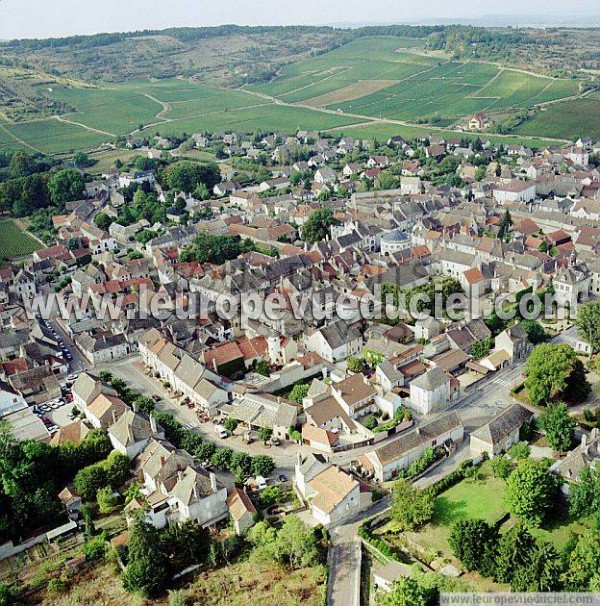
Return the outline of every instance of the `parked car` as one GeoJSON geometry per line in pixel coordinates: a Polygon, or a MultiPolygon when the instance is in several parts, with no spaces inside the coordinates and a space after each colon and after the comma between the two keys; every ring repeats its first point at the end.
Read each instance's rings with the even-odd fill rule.
{"type": "Polygon", "coordinates": [[[267,481],[264,477],[260,476],[256,476],[256,483],[259,490],[264,490],[267,486],[267,481]]]}
{"type": "Polygon", "coordinates": [[[221,439],[226,439],[229,435],[227,431],[224,426],[220,425],[216,425],[215,428],[215,432],[217,436],[221,439]]]}
{"type": "Polygon", "coordinates": [[[288,480],[285,474],[280,474],[278,478],[280,483],[284,483],[288,480]]]}

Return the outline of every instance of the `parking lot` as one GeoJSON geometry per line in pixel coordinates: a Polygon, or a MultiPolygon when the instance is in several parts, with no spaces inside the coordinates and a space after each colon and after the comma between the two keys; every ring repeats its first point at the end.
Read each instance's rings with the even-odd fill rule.
{"type": "Polygon", "coordinates": [[[60,428],[72,422],[75,417],[71,413],[73,407],[71,389],[72,383],[75,379],[77,375],[69,375],[69,378],[61,383],[62,396],[43,403],[31,406],[32,412],[41,419],[51,435],[57,433],[60,428]]]}

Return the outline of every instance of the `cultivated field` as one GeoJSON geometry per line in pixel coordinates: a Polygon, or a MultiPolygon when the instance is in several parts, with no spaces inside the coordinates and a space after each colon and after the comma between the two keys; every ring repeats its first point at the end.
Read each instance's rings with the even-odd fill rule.
{"type": "MultiPolygon", "coordinates": [[[[484,63],[461,63],[423,52],[421,40],[386,37],[357,39],[332,51],[286,65],[272,82],[236,90],[212,87],[183,78],[156,80],[139,78],[120,83],[99,84],[93,88],[73,82],[73,86],[55,85],[46,95],[71,107],[74,111],[60,117],[0,125],[0,148],[21,147],[52,154],[70,153],[79,149],[91,150],[103,143],[134,132],[141,127],[149,135],[166,135],[234,129],[249,132],[259,129],[292,132],[297,129],[332,131],[360,125],[360,136],[427,134],[432,127],[450,129],[474,112],[480,111],[504,117],[539,104],[576,95],[580,87],[577,81],[548,78],[484,63]]],[[[600,98],[589,97],[548,107],[518,129],[518,134],[568,139],[587,133],[593,136],[600,131],[595,119],[600,105],[600,98]]],[[[449,129],[447,137],[461,136],[449,129]]]]}
{"type": "Polygon", "coordinates": [[[272,82],[254,87],[257,91],[277,97],[283,101],[313,106],[325,106],[351,113],[409,121],[444,121],[448,125],[477,111],[502,112],[529,108],[535,104],[571,96],[578,92],[578,83],[572,80],[560,80],[502,68],[491,64],[450,61],[403,49],[401,41],[391,38],[364,38],[310,60],[286,66],[279,77],[272,82]]]}
{"type": "Polygon", "coordinates": [[[38,241],[23,231],[11,220],[0,221],[0,258],[3,260],[11,258],[18,257],[29,254],[42,247],[38,241]]]}
{"type": "Polygon", "coordinates": [[[568,138],[575,140],[581,136],[589,136],[595,139],[600,138],[600,123],[598,119],[600,112],[600,96],[591,96],[585,98],[568,101],[546,107],[532,118],[523,123],[516,131],[520,135],[542,134],[546,136],[568,138]]]}

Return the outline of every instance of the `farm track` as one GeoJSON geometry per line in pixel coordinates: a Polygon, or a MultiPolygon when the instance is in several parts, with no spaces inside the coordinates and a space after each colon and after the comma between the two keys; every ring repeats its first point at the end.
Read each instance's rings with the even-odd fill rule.
{"type": "MultiPolygon", "coordinates": [[[[270,99],[274,104],[292,108],[301,108],[330,115],[342,116],[363,121],[361,123],[353,124],[344,127],[344,129],[349,128],[365,127],[373,124],[392,125],[396,125],[420,129],[424,131],[447,132],[454,132],[458,134],[465,135],[464,131],[454,129],[450,127],[440,127],[432,125],[426,125],[413,123],[405,121],[382,117],[378,118],[361,114],[352,113],[311,106],[301,103],[288,103],[274,97],[262,93],[246,90],[244,91],[250,94],[266,99],[270,99]]],[[[567,139],[554,138],[550,137],[540,137],[547,141],[559,143],[569,143],[567,139]]],[[[494,134],[494,137],[507,139],[514,138],[515,134],[494,134]]],[[[322,132],[340,131],[340,127],[334,127],[329,129],[322,129],[322,132]]]]}
{"type": "Polygon", "coordinates": [[[53,116],[58,121],[63,123],[75,125],[90,131],[100,134],[112,137],[117,137],[116,133],[110,133],[112,132],[105,131],[88,126],[82,123],[67,119],[62,116],[53,116]]]}
{"type": "Polygon", "coordinates": [[[162,110],[156,114],[156,120],[169,120],[165,116],[171,111],[172,107],[169,102],[162,101],[151,95],[147,93],[144,93],[144,96],[152,101],[153,101],[162,106],[162,110]]]}
{"type": "Polygon", "coordinates": [[[0,129],[7,133],[10,137],[19,143],[29,148],[37,153],[43,154],[45,153],[30,144],[16,136],[2,125],[0,125],[0,129]]]}
{"type": "Polygon", "coordinates": [[[352,66],[340,66],[341,69],[337,71],[334,71],[324,78],[298,88],[287,92],[282,94],[281,97],[284,97],[288,95],[294,94],[301,91],[312,87],[327,81],[337,76],[345,73],[354,69],[352,66]]]}

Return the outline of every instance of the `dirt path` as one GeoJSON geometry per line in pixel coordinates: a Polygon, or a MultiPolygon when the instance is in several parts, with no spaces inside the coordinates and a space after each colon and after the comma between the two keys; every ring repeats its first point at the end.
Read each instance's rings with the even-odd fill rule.
{"type": "Polygon", "coordinates": [[[10,137],[19,143],[29,148],[37,153],[44,155],[44,152],[43,152],[25,141],[21,139],[15,135],[7,129],[4,126],[0,125],[0,129],[7,133],[10,137]]]}
{"type": "Polygon", "coordinates": [[[155,115],[156,119],[159,120],[169,121],[169,119],[164,116],[171,111],[171,107],[170,103],[162,101],[151,95],[147,93],[144,93],[144,96],[162,106],[162,110],[155,115]]]}
{"type": "MultiPolygon", "coordinates": [[[[253,91],[245,90],[244,92],[266,99],[271,99],[273,103],[282,106],[293,108],[302,108],[330,115],[340,116],[357,119],[363,122],[340,127],[335,127],[328,129],[321,129],[321,132],[327,132],[338,131],[342,128],[357,128],[362,126],[367,127],[374,124],[395,125],[419,129],[430,132],[450,132],[465,135],[464,131],[453,129],[450,127],[439,127],[431,125],[418,124],[390,118],[376,118],[372,116],[328,109],[319,107],[315,107],[301,103],[294,104],[285,102],[265,94],[253,91]]],[[[568,139],[563,139],[541,136],[536,138],[558,143],[568,143],[568,139]]],[[[492,134],[496,138],[503,138],[510,139],[519,136],[512,134],[505,135],[501,134],[492,134]]]]}
{"type": "Polygon", "coordinates": [[[115,138],[118,136],[116,134],[91,127],[79,122],[65,118],[62,116],[54,116],[55,119],[60,122],[75,125],[85,129],[86,130],[93,132],[115,138]]]}

